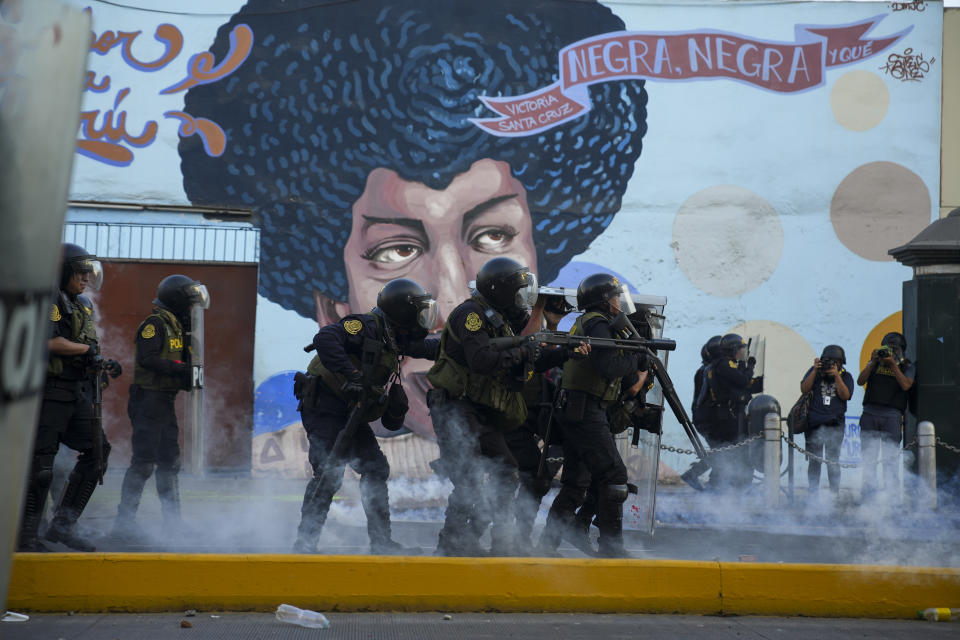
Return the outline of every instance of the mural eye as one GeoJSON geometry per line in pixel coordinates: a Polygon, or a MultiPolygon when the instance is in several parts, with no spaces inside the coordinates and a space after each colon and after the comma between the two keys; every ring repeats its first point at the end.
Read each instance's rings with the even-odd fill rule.
{"type": "Polygon", "coordinates": [[[411,260],[420,256],[422,252],[421,247],[411,244],[401,244],[375,248],[365,253],[363,257],[368,260],[385,265],[397,265],[411,260]]]}
{"type": "Polygon", "coordinates": [[[512,240],[517,234],[515,230],[509,227],[495,227],[478,230],[470,241],[471,246],[477,251],[486,252],[499,252],[504,250],[511,244],[512,240]]]}

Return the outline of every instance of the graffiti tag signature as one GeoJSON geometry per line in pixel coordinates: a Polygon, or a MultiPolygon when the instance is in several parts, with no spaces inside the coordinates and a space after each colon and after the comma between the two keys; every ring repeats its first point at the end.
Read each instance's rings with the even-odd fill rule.
{"type": "Polygon", "coordinates": [[[922,54],[914,54],[912,48],[907,48],[903,54],[899,54],[893,53],[888,56],[886,65],[878,68],[895,79],[903,81],[919,81],[923,79],[936,59],[925,60],[922,54]]]}
{"type": "MultiPolygon", "coordinates": [[[[156,141],[159,125],[155,120],[145,121],[139,134],[131,134],[128,130],[127,111],[120,109],[120,104],[131,92],[130,86],[118,89],[112,108],[102,114],[100,109],[82,111],[77,151],[82,155],[113,166],[128,166],[134,159],[133,148],[142,148],[156,141]]],[[[98,35],[91,31],[90,50],[103,57],[118,48],[123,60],[129,67],[141,72],[150,73],[162,69],[175,60],[183,50],[184,37],[176,26],[162,23],[154,31],[153,38],[165,46],[163,53],[154,60],[141,60],[134,55],[132,48],[142,31],[117,31],[107,30],[98,35]]],[[[160,90],[158,95],[169,95],[185,91],[194,86],[218,81],[232,74],[248,57],[253,45],[253,33],[249,26],[240,23],[230,34],[231,47],[219,65],[212,54],[205,51],[194,55],[187,61],[185,76],[175,84],[160,90]]],[[[172,110],[162,113],[165,118],[177,120],[179,124],[178,132],[182,136],[199,135],[207,154],[216,157],[223,153],[226,143],[225,133],[219,125],[209,119],[195,118],[185,112],[172,110]]],[[[108,74],[98,79],[95,71],[87,71],[84,91],[103,94],[111,89],[111,78],[108,74]]]]}
{"type": "Polygon", "coordinates": [[[926,8],[926,4],[924,0],[914,0],[910,2],[891,2],[889,5],[893,12],[912,10],[912,11],[923,12],[926,8]]]}

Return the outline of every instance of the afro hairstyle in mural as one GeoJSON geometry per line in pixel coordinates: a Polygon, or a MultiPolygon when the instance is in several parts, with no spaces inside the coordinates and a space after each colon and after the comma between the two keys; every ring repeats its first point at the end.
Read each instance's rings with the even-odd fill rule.
{"type": "Polygon", "coordinates": [[[506,162],[527,193],[541,282],[550,282],[573,256],[582,253],[618,212],[646,131],[646,94],[643,80],[616,81],[590,86],[591,112],[543,133],[526,137],[497,137],[472,124],[468,118],[496,116],[478,98],[524,94],[557,81],[559,52],[565,45],[596,34],[624,30],[624,23],[607,8],[590,0],[361,0],[322,3],[317,0],[251,0],[219,30],[210,51],[221,61],[229,47],[229,34],[236,24],[247,24],[254,33],[254,48],[245,63],[225,81],[192,87],[185,97],[185,111],[221,124],[228,138],[222,157],[208,157],[197,137],[182,138],[179,148],[186,194],[195,205],[251,207],[262,230],[260,294],[305,317],[314,317],[314,289],[333,300],[347,301],[349,289],[342,252],[352,228],[352,206],[364,190],[368,174],[378,167],[393,170],[404,180],[443,190],[477,160],[487,158],[506,162]]]}

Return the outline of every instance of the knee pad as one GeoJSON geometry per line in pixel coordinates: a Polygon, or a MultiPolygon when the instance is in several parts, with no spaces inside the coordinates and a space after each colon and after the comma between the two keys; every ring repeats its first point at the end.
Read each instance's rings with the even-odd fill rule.
{"type": "Polygon", "coordinates": [[[608,484],[601,488],[601,495],[603,499],[615,502],[621,503],[625,502],[628,496],[628,488],[626,484],[608,484]]]}

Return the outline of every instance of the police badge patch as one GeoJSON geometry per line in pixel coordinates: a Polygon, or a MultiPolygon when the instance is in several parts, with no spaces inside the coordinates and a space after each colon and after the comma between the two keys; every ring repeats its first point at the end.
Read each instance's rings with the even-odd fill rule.
{"type": "Polygon", "coordinates": [[[465,326],[469,331],[474,332],[478,331],[482,327],[482,322],[478,314],[474,312],[470,312],[465,321],[465,326]]]}
{"type": "Polygon", "coordinates": [[[154,325],[149,323],[144,326],[141,332],[141,337],[145,339],[150,339],[156,336],[156,329],[154,325]]]}
{"type": "Polygon", "coordinates": [[[58,306],[55,303],[52,307],[50,315],[50,319],[52,322],[56,322],[60,321],[62,317],[58,306]]]}
{"type": "Polygon", "coordinates": [[[354,335],[358,334],[362,328],[362,322],[359,320],[354,319],[345,321],[343,327],[349,334],[354,335]]]}

